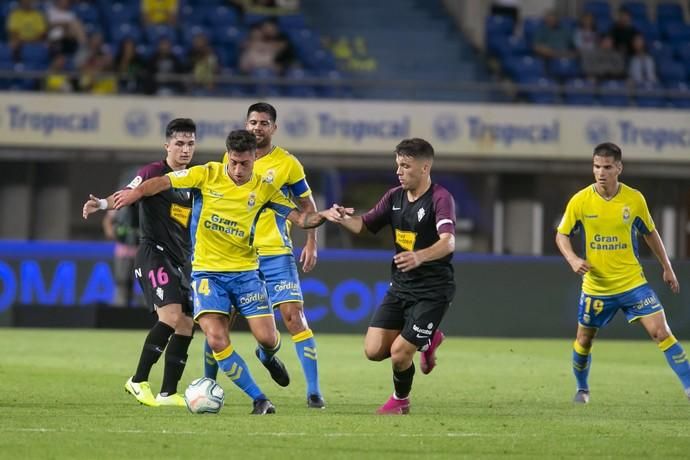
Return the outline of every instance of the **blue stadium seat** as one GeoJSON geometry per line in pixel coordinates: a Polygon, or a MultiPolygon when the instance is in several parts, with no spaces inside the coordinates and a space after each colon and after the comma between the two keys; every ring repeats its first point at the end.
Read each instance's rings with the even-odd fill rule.
{"type": "Polygon", "coordinates": [[[666,84],[670,84],[685,81],[687,76],[686,68],[682,64],[672,60],[668,60],[659,62],[656,67],[657,73],[661,81],[666,84]]]}
{"type": "Polygon", "coordinates": [[[611,11],[610,6],[608,1],[598,1],[587,1],[583,7],[583,11],[591,13],[596,18],[604,17],[610,19],[611,17],[611,11]]]}
{"type": "Polygon", "coordinates": [[[12,52],[8,44],[0,42],[0,62],[12,62],[13,60],[12,56],[12,52]]]}
{"type": "Polygon", "coordinates": [[[597,99],[595,95],[596,87],[591,81],[580,78],[576,78],[567,81],[564,87],[564,103],[570,105],[591,106],[597,104],[597,99]]]}
{"type": "Polygon", "coordinates": [[[624,82],[617,80],[605,80],[600,85],[600,90],[601,90],[599,98],[600,103],[605,106],[627,106],[629,103],[626,86],[624,82]],[[613,94],[608,92],[613,91],[613,94]]]}
{"type": "Polygon", "coordinates": [[[634,20],[639,20],[648,21],[647,7],[645,3],[640,1],[624,1],[620,6],[628,11],[633,19],[634,20]]]}
{"type": "Polygon", "coordinates": [[[142,33],[139,27],[126,23],[116,24],[112,23],[111,26],[111,31],[110,35],[112,43],[117,47],[121,41],[125,38],[132,38],[136,42],[140,42],[142,37],[142,33]]]}
{"type": "Polygon", "coordinates": [[[661,3],[657,5],[656,14],[656,19],[658,24],[662,24],[679,22],[683,22],[683,16],[684,16],[682,7],[676,2],[667,2],[665,3],[661,3]]]}
{"type": "Polygon", "coordinates": [[[664,61],[673,60],[673,54],[674,52],[672,47],[667,45],[662,42],[658,40],[647,44],[649,54],[653,57],[657,65],[664,61]]]}
{"type": "Polygon", "coordinates": [[[287,15],[280,16],[276,19],[281,30],[293,29],[297,28],[299,29],[307,27],[307,25],[304,16],[301,14],[291,14],[287,15]]]}
{"type": "Polygon", "coordinates": [[[666,89],[673,93],[668,95],[668,99],[671,105],[676,108],[686,109],[690,109],[690,88],[687,83],[683,82],[677,82],[671,84],[665,85],[666,89]]]}
{"type": "Polygon", "coordinates": [[[243,23],[248,27],[261,23],[267,20],[272,19],[272,16],[262,14],[246,13],[243,17],[243,23]]]}
{"type": "MultiPolygon", "coordinates": [[[[312,98],[317,96],[317,92],[314,87],[307,84],[302,83],[300,84],[291,84],[286,86],[283,92],[285,96],[297,98],[312,98]]],[[[308,72],[301,68],[295,67],[287,70],[285,74],[286,79],[294,83],[298,83],[306,78],[310,78],[311,76],[308,72]]]]}
{"type": "Polygon", "coordinates": [[[559,99],[558,95],[559,85],[551,79],[544,77],[527,77],[518,79],[520,84],[531,85],[537,87],[521,90],[520,93],[530,102],[540,104],[555,104],[559,103],[559,99]]]}
{"type": "Polygon", "coordinates": [[[237,11],[233,8],[225,6],[218,6],[214,8],[206,10],[207,18],[206,16],[207,23],[216,28],[223,26],[235,26],[239,25],[239,17],[237,11]]]}
{"type": "Polygon", "coordinates": [[[80,20],[84,23],[100,24],[101,20],[99,10],[93,5],[89,3],[85,2],[80,2],[75,5],[72,9],[80,20]]]}
{"type": "Polygon", "coordinates": [[[675,55],[678,59],[680,61],[684,63],[690,63],[690,42],[685,42],[687,43],[682,43],[677,45],[675,49],[675,55]]]}
{"type": "Polygon", "coordinates": [[[542,24],[542,19],[537,17],[526,17],[523,21],[523,28],[522,32],[525,39],[529,47],[531,48],[535,32],[542,24]]]}
{"type": "Polygon", "coordinates": [[[582,74],[578,60],[573,58],[561,58],[550,60],[548,67],[548,69],[550,76],[561,79],[572,79],[581,76],[582,74]]]}
{"type": "Polygon", "coordinates": [[[690,41],[690,26],[683,23],[677,22],[672,23],[667,23],[662,26],[662,34],[669,43],[676,44],[680,44],[685,42],[690,41]]]}
{"type": "Polygon", "coordinates": [[[24,43],[20,49],[20,61],[35,70],[40,70],[43,66],[47,67],[49,65],[50,55],[49,49],[47,45],[42,43],[24,43]]]}
{"type": "Polygon", "coordinates": [[[330,70],[319,72],[319,76],[334,83],[331,85],[322,85],[316,88],[320,97],[329,98],[350,98],[354,97],[352,88],[347,85],[343,84],[343,76],[338,70],[330,70]]]}
{"type": "Polygon", "coordinates": [[[531,54],[531,49],[528,47],[527,42],[523,37],[515,36],[514,35],[509,37],[503,36],[498,36],[492,39],[491,46],[491,51],[502,61],[510,57],[521,56],[531,54]]]}
{"type": "Polygon", "coordinates": [[[661,108],[667,106],[667,101],[663,94],[658,93],[664,89],[658,83],[646,82],[646,83],[635,85],[635,100],[637,105],[641,107],[646,107],[661,108]]]}
{"type": "Polygon", "coordinates": [[[657,25],[646,20],[641,20],[637,19],[633,21],[633,25],[643,36],[647,44],[651,43],[657,40],[661,37],[657,25]]]}
{"type": "Polygon", "coordinates": [[[178,42],[176,30],[174,28],[167,25],[153,25],[146,27],[144,32],[146,37],[146,41],[151,44],[157,43],[162,39],[166,39],[175,45],[178,42]]]}
{"type": "Polygon", "coordinates": [[[108,23],[113,24],[138,23],[140,13],[139,6],[128,3],[118,2],[107,5],[104,15],[108,23]]]}
{"type": "Polygon", "coordinates": [[[506,62],[505,70],[514,80],[522,80],[526,78],[539,78],[545,76],[544,64],[542,60],[531,56],[524,56],[522,57],[516,57],[508,59],[506,62]]]}

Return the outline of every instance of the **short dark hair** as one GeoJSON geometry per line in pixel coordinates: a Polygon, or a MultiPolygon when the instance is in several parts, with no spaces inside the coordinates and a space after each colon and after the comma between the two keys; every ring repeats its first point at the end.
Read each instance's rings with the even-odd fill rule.
{"type": "Polygon", "coordinates": [[[257,141],[255,135],[246,130],[242,129],[243,130],[235,130],[229,133],[226,139],[226,148],[228,153],[233,152],[246,152],[248,151],[255,152],[257,148],[257,141]]]}
{"type": "Polygon", "coordinates": [[[613,143],[609,142],[605,142],[600,144],[595,147],[593,152],[593,156],[609,157],[613,157],[614,161],[622,161],[622,152],[619,146],[613,143]]]}
{"type": "Polygon", "coordinates": [[[426,140],[418,138],[403,139],[396,147],[395,150],[396,155],[408,156],[414,158],[429,159],[433,159],[434,155],[434,150],[431,144],[426,140]]]}
{"type": "Polygon", "coordinates": [[[263,102],[259,102],[251,105],[248,109],[247,114],[247,119],[252,112],[263,113],[267,113],[270,117],[272,122],[275,123],[277,119],[277,112],[275,108],[270,104],[263,102]]]}
{"type": "Polygon", "coordinates": [[[186,118],[176,118],[171,120],[166,127],[166,131],[165,134],[167,140],[171,138],[177,133],[187,133],[196,134],[196,127],[195,123],[192,119],[186,118]]]}

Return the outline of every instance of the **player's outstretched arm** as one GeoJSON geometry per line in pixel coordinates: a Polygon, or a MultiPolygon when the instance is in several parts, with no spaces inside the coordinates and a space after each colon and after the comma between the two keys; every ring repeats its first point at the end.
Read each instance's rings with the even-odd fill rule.
{"type": "Polygon", "coordinates": [[[344,207],[336,203],[332,205],[329,211],[333,214],[333,218],[332,222],[339,224],[354,234],[360,234],[366,230],[366,227],[363,223],[361,216],[354,216],[354,208],[350,208],[344,207]]]}
{"type": "Polygon", "coordinates": [[[580,275],[586,274],[591,268],[591,267],[587,261],[579,257],[574,251],[569,236],[557,232],[556,237],[556,244],[563,256],[571,267],[574,272],[580,275]]]}
{"type": "MultiPolygon", "coordinates": [[[[307,235],[305,244],[301,252],[299,260],[302,265],[302,269],[306,273],[310,272],[316,265],[318,255],[317,234],[316,229],[306,229],[307,235]]],[[[297,203],[301,211],[308,212],[317,212],[316,204],[312,196],[310,194],[309,196],[298,198],[297,203]]]]}
{"type": "Polygon", "coordinates": [[[132,204],[144,197],[152,196],[166,190],[170,189],[172,186],[170,178],[164,175],[146,180],[134,189],[126,189],[118,191],[114,195],[114,209],[121,209],[121,208],[132,204]]]}
{"type": "Polygon", "coordinates": [[[657,230],[656,229],[649,234],[644,236],[646,242],[662,266],[663,270],[663,280],[671,289],[673,293],[678,293],[680,289],[679,284],[666,251],[662,240],[657,230]]]}
{"type": "Polygon", "coordinates": [[[84,203],[82,213],[83,218],[87,219],[89,215],[94,213],[100,210],[104,210],[113,209],[114,203],[114,195],[111,195],[106,198],[102,199],[90,194],[88,200],[84,203]]]}

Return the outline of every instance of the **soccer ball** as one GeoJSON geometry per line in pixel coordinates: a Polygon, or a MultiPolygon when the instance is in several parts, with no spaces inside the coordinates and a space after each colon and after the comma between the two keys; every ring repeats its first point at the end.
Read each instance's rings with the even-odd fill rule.
{"type": "Polygon", "coordinates": [[[205,377],[193,380],[184,393],[184,398],[189,411],[196,414],[211,413],[215,414],[219,412],[223,406],[224,402],[224,391],[221,386],[211,379],[205,377]]]}

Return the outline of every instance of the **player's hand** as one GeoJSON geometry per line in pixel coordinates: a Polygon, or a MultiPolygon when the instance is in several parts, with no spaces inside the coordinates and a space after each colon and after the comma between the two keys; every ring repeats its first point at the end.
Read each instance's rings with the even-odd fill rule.
{"type": "Polygon", "coordinates": [[[346,218],[350,217],[354,212],[354,208],[346,208],[337,204],[335,204],[330,208],[319,213],[329,221],[335,223],[339,223],[346,218]]]}
{"type": "Polygon", "coordinates": [[[137,192],[137,189],[125,189],[119,191],[114,194],[114,209],[120,209],[124,207],[132,204],[139,200],[141,197],[139,192],[137,192]]]}
{"type": "Polygon", "coordinates": [[[578,257],[568,261],[571,267],[574,272],[580,275],[584,275],[591,270],[590,264],[585,260],[578,257]]]}
{"type": "Polygon", "coordinates": [[[313,239],[308,239],[300,255],[300,262],[302,265],[302,269],[304,273],[308,273],[315,267],[317,260],[318,253],[316,244],[313,239]]]}
{"type": "Polygon", "coordinates": [[[100,210],[100,199],[96,196],[89,194],[89,200],[86,201],[83,206],[83,210],[82,215],[84,219],[87,219],[89,215],[96,212],[100,210]]]}
{"type": "Polygon", "coordinates": [[[422,262],[420,258],[416,252],[410,251],[407,251],[396,254],[393,259],[393,260],[399,270],[403,272],[407,272],[413,269],[418,267],[422,262]]]}
{"type": "Polygon", "coordinates": [[[679,293],[680,289],[679,283],[673,270],[672,269],[668,269],[663,271],[663,279],[665,283],[669,286],[673,293],[679,293]]]}

